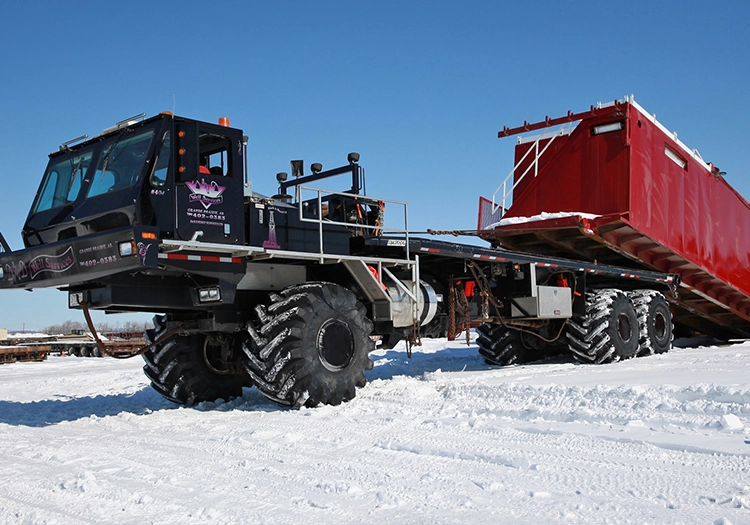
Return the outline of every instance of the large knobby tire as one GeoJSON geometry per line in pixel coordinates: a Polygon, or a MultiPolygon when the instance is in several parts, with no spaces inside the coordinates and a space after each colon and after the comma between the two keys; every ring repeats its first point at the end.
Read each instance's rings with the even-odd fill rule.
{"type": "Polygon", "coordinates": [[[591,290],[586,293],[586,314],[581,318],[570,318],[567,323],[568,346],[572,354],[579,362],[599,364],[613,362],[634,357],[639,353],[639,328],[635,308],[632,301],[624,292],[615,289],[591,290]]]}
{"type": "Polygon", "coordinates": [[[520,364],[541,359],[547,355],[547,343],[535,335],[499,325],[484,323],[477,328],[478,335],[477,342],[479,352],[489,364],[504,366],[515,364],[520,364]]]}
{"type": "Polygon", "coordinates": [[[638,356],[645,356],[664,353],[668,352],[671,348],[674,336],[673,331],[672,315],[667,301],[663,294],[654,290],[635,290],[628,294],[634,304],[640,331],[638,356]]]}
{"type": "Polygon", "coordinates": [[[255,337],[250,336],[244,349],[248,357],[246,368],[256,388],[271,400],[284,405],[313,407],[322,404],[336,405],[355,398],[357,388],[366,385],[365,371],[372,369],[373,364],[368,355],[376,346],[369,336],[373,328],[371,321],[367,319],[364,306],[359,303],[352,292],[337,284],[316,282],[289,287],[277,295],[272,293],[270,306],[256,308],[261,326],[255,337]]]}
{"type": "MultiPolygon", "coordinates": [[[[191,406],[204,401],[228,400],[242,395],[242,388],[246,381],[246,377],[225,373],[220,373],[207,362],[205,350],[206,336],[201,334],[195,334],[188,336],[175,336],[145,352],[143,356],[145,362],[144,371],[154,389],[167,399],[181,405],[191,406]]],[[[147,344],[151,344],[165,332],[165,320],[163,316],[155,316],[154,321],[155,329],[146,331],[145,337],[147,344]]]]}

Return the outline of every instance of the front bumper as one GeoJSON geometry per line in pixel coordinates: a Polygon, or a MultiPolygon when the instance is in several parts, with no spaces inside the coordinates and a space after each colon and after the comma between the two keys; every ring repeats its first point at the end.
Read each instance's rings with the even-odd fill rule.
{"type": "Polygon", "coordinates": [[[140,271],[150,268],[156,268],[158,261],[158,233],[156,229],[137,226],[133,226],[9,252],[0,253],[0,288],[9,289],[26,289],[71,286],[95,281],[104,277],[122,273],[140,271]]]}

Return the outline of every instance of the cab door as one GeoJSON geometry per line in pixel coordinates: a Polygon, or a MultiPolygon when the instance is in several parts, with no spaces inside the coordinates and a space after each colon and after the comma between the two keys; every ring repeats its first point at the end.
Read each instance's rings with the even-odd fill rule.
{"type": "Polygon", "coordinates": [[[183,240],[195,239],[201,242],[236,244],[244,238],[243,189],[241,167],[241,131],[215,125],[186,120],[177,124],[176,150],[177,165],[176,212],[177,238],[183,240]]]}

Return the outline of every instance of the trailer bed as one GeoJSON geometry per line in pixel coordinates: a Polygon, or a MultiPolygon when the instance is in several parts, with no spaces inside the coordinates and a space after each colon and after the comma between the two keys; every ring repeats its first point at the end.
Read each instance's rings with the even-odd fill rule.
{"type": "Polygon", "coordinates": [[[0,347],[0,364],[16,362],[37,361],[44,361],[52,348],[48,345],[37,345],[35,346],[4,346],[0,347]]]}

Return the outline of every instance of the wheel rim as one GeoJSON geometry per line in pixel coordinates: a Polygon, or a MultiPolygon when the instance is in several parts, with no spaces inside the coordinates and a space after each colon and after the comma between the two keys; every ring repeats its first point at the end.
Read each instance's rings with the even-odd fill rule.
{"type": "Polygon", "coordinates": [[[350,362],[354,354],[354,337],[347,323],[337,319],[330,319],[324,323],[318,331],[317,344],[318,353],[324,366],[330,370],[336,371],[344,369],[350,362]]]}
{"type": "Polygon", "coordinates": [[[654,335],[657,339],[662,340],[666,338],[667,332],[667,322],[665,317],[662,312],[657,312],[655,316],[653,325],[654,335]]]}
{"type": "Polygon", "coordinates": [[[623,314],[618,317],[617,329],[620,337],[624,342],[630,341],[632,337],[632,325],[630,319],[627,315],[623,314]]]}

